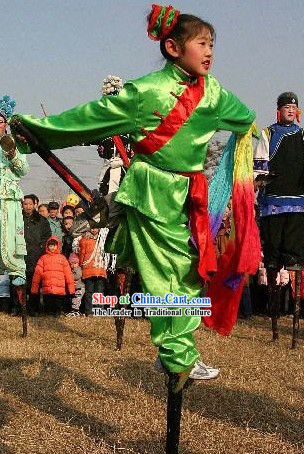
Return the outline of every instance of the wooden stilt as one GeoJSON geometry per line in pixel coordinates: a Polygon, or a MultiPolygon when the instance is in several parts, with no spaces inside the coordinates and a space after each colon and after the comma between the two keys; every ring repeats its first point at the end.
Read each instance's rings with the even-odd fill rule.
{"type": "Polygon", "coordinates": [[[271,317],[272,325],[273,341],[278,340],[279,336],[278,331],[277,319],[277,315],[272,315],[271,317]]]}
{"type": "Polygon", "coordinates": [[[278,270],[274,268],[271,268],[267,270],[268,283],[269,293],[269,300],[270,312],[272,327],[272,333],[273,341],[277,341],[279,337],[278,330],[278,323],[277,321],[279,316],[281,287],[276,283],[277,274],[278,270]]]}
{"type": "MultiPolygon", "coordinates": [[[[125,317],[114,317],[115,324],[116,330],[116,350],[120,351],[122,347],[125,322],[125,317]]],[[[126,295],[130,293],[131,287],[132,275],[133,277],[134,272],[131,268],[126,268],[124,274],[124,280],[120,286],[119,285],[120,289],[122,286],[121,295],[126,295]]],[[[120,309],[123,306],[119,306],[120,309]]]]}
{"type": "Polygon", "coordinates": [[[300,300],[301,296],[300,294],[301,280],[302,270],[300,269],[301,270],[296,270],[295,287],[294,305],[293,312],[293,323],[292,344],[292,349],[296,349],[297,347],[299,332],[299,327],[300,305],[300,300]]]}
{"type": "Polygon", "coordinates": [[[25,337],[27,336],[27,319],[26,302],[26,298],[25,285],[19,285],[21,286],[16,286],[16,290],[19,303],[20,303],[21,309],[22,325],[23,331],[22,336],[25,337]]]}
{"type": "Polygon", "coordinates": [[[179,450],[180,427],[182,406],[182,395],[183,391],[182,389],[176,393],[174,392],[179,378],[178,374],[170,373],[169,374],[168,390],[167,411],[167,431],[166,450],[166,454],[178,454],[179,450]]]}
{"type": "Polygon", "coordinates": [[[120,351],[122,347],[123,337],[125,322],[125,318],[123,317],[114,317],[115,324],[116,330],[116,350],[120,351]]]}
{"type": "Polygon", "coordinates": [[[167,371],[167,379],[166,383],[168,387],[167,410],[167,431],[166,450],[166,454],[178,454],[179,450],[180,428],[182,408],[182,398],[183,390],[189,387],[193,381],[193,380],[189,378],[190,371],[183,372],[179,373],[174,373],[167,371]]]}

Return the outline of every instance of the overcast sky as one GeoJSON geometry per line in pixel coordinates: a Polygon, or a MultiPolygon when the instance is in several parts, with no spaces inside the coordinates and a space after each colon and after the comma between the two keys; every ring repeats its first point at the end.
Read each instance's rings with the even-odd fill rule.
{"type": "MultiPolygon", "coordinates": [[[[150,41],[146,35],[146,16],[150,9],[151,2],[144,0],[11,0],[0,0],[1,10],[1,38],[0,43],[2,59],[0,95],[9,94],[17,100],[16,111],[41,116],[40,102],[44,103],[47,114],[58,113],[80,103],[98,98],[102,79],[109,74],[119,75],[125,80],[135,78],[162,67],[163,63],[157,43],[150,41]]],[[[236,93],[247,105],[256,110],[258,126],[265,126],[275,121],[275,101],[279,93],[291,90],[297,92],[301,104],[303,91],[304,58],[303,54],[304,30],[303,24],[304,0],[215,0],[209,1],[181,0],[172,3],[183,12],[195,14],[211,22],[216,30],[215,60],[212,72],[222,85],[236,93]]],[[[85,179],[89,186],[97,187],[98,161],[95,151],[60,152],[60,157],[85,179]]],[[[22,183],[25,192],[45,192],[45,187],[52,174],[36,155],[29,158],[32,170],[22,183]]]]}

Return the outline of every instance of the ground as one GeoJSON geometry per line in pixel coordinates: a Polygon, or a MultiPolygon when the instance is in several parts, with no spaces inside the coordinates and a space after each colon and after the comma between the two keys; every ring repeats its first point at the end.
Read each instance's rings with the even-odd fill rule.
{"type": "MultiPolygon", "coordinates": [[[[114,351],[115,335],[113,320],[101,318],[58,318],[42,317],[30,319],[28,339],[21,338],[21,320],[1,313],[0,318],[0,454],[91,454],[134,453],[163,454],[165,441],[166,391],[163,377],[152,368],[157,353],[149,340],[149,323],[143,320],[127,320],[122,352],[114,351]]],[[[300,337],[299,348],[295,351],[290,349],[292,320],[287,318],[279,320],[281,336],[277,344],[271,342],[270,321],[257,316],[252,322],[239,322],[230,338],[223,338],[203,328],[197,332],[197,342],[205,362],[222,369],[220,378],[212,381],[197,382],[184,393],[180,454],[250,454],[254,453],[289,454],[304,452],[304,406],[303,329],[300,337]]]]}

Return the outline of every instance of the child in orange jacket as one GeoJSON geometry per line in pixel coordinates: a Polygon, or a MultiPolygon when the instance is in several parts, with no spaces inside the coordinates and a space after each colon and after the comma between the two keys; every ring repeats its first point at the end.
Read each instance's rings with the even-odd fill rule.
{"type": "Polygon", "coordinates": [[[103,251],[99,250],[97,242],[100,228],[99,230],[97,223],[90,222],[90,231],[85,234],[81,239],[79,243],[79,263],[82,269],[82,279],[85,283],[84,306],[84,312],[86,316],[90,316],[92,313],[92,299],[93,293],[104,293],[107,274],[106,268],[102,266],[102,261],[100,255],[103,251]]]}
{"type": "Polygon", "coordinates": [[[66,287],[70,295],[75,295],[75,288],[73,276],[68,262],[65,256],[61,252],[61,241],[55,236],[51,236],[46,244],[46,253],[40,257],[36,266],[32,282],[32,287],[31,292],[38,295],[40,283],[42,284],[42,293],[44,296],[44,301],[46,312],[47,313],[55,315],[65,310],[66,296],[66,287]]]}

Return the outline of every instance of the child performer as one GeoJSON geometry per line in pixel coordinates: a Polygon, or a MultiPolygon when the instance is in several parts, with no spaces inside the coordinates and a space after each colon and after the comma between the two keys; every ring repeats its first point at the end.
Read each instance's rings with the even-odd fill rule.
{"type": "MultiPolygon", "coordinates": [[[[211,24],[195,16],[180,13],[172,7],[153,5],[148,20],[148,35],[152,40],[160,41],[160,50],[166,61],[164,68],[133,81],[127,82],[118,96],[107,96],[72,109],[59,115],[38,119],[28,116],[20,116],[21,120],[36,136],[52,149],[67,147],[75,144],[91,142],[114,135],[129,134],[135,156],[116,196],[116,201],[125,205],[126,218],[117,229],[112,245],[112,252],[117,252],[119,266],[129,266],[138,270],[141,276],[144,293],[163,297],[168,293],[181,296],[186,294],[189,299],[200,296],[203,281],[208,280],[209,272],[216,271],[216,261],[209,229],[206,179],[202,174],[208,143],[216,131],[221,129],[243,134],[249,130],[256,116],[235,95],[221,87],[218,81],[209,74],[213,59],[214,28],[211,24]],[[192,234],[189,229],[188,203],[189,199],[192,234]],[[198,252],[189,240],[193,235],[198,248],[198,252]]],[[[201,318],[196,316],[188,317],[150,317],[152,342],[158,347],[161,363],[168,371],[179,374],[179,388],[188,377],[199,357],[193,334],[200,324],[201,318]]],[[[207,373],[203,366],[202,375],[207,373]]]]}

